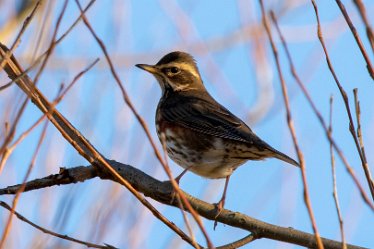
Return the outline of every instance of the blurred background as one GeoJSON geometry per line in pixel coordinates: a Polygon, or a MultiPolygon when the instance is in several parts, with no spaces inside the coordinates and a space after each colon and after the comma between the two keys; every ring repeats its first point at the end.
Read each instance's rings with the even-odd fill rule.
{"type": "MultiPolygon", "coordinates": [[[[88,20],[105,45],[124,86],[137,110],[146,121],[159,148],[154,122],[155,110],[162,91],[152,76],[133,66],[138,63],[155,64],[164,54],[177,50],[186,51],[195,57],[208,91],[221,103],[246,122],[262,138],[273,147],[297,159],[287,124],[282,92],[269,42],[261,21],[261,13],[258,1],[189,1],[185,0],[175,1],[130,1],[96,1],[87,12],[88,20]]],[[[99,57],[99,62],[76,83],[56,107],[105,157],[132,165],[161,181],[168,178],[156,158],[143,130],[124,101],[101,50],[84,24],[80,21],[55,48],[37,84],[51,102],[58,94],[62,83],[66,87],[76,75],[99,57]]],[[[35,223],[53,231],[98,244],[107,243],[120,248],[191,248],[141,205],[124,187],[112,182],[94,179],[83,183],[47,188],[21,194],[16,210],[35,223]]],[[[348,128],[349,122],[342,98],[327,66],[316,32],[316,18],[311,1],[277,0],[265,0],[265,11],[274,11],[289,47],[297,71],[321,114],[327,123],[329,119],[329,99],[333,95],[333,137],[355,171],[359,180],[370,199],[370,193],[353,139],[348,128]]],[[[262,162],[248,162],[232,174],[225,207],[273,224],[313,233],[311,223],[303,199],[303,186],[299,170],[278,160],[269,160],[262,162]]],[[[272,29],[290,98],[290,106],[298,140],[306,161],[306,169],[311,201],[320,236],[341,241],[338,218],[334,202],[331,163],[328,139],[306,99],[290,73],[288,62],[273,24],[272,29]]],[[[347,93],[354,117],[353,89],[357,87],[361,107],[362,131],[369,167],[374,164],[374,121],[373,82],[368,73],[364,59],[335,1],[317,1],[324,39],[334,68],[341,83],[347,93]]],[[[374,212],[364,203],[356,186],[338,156],[336,162],[337,187],[347,243],[374,248],[374,212]]],[[[24,68],[28,68],[50,45],[64,1],[43,1],[14,53],[24,68]]],[[[72,167],[88,164],[62,137],[50,123],[29,179],[34,179],[57,173],[60,167],[72,167]]],[[[43,121],[17,145],[6,162],[0,174],[0,188],[21,183],[30,164],[43,128],[43,121]]],[[[5,248],[85,248],[80,245],[44,234],[14,217],[5,248]]],[[[0,41],[8,46],[12,44],[36,1],[21,1],[1,0],[0,41]]],[[[7,129],[6,123],[13,124],[26,95],[15,85],[0,91],[0,143],[4,142],[7,129]]],[[[219,200],[224,184],[224,180],[210,180],[188,173],[182,179],[180,185],[182,189],[202,200],[213,203],[219,200]]],[[[213,231],[213,222],[204,220],[205,226],[215,246],[229,243],[247,235],[245,231],[220,224],[213,231]]],[[[360,15],[353,1],[343,1],[372,61],[373,55],[360,15]]],[[[40,111],[29,102],[17,126],[15,140],[41,117],[40,111]]],[[[65,33],[80,14],[75,1],[69,1],[57,32],[57,38],[65,33]]],[[[186,231],[181,212],[177,209],[150,200],[153,205],[181,228],[186,231]]],[[[261,238],[243,248],[299,248],[293,245],[261,238]]],[[[364,1],[370,24],[373,24],[374,2],[364,1]]],[[[191,219],[198,242],[204,245],[205,241],[200,231],[191,219]]],[[[0,208],[0,223],[5,224],[10,212],[0,208]]],[[[10,81],[3,70],[0,74],[0,87],[10,81]]],[[[169,161],[173,174],[178,175],[183,169],[169,161]]],[[[14,196],[1,196],[1,200],[11,204],[14,196]]],[[[36,76],[40,63],[30,74],[32,78],[36,76]]],[[[90,1],[80,1],[84,8],[90,1]]]]}

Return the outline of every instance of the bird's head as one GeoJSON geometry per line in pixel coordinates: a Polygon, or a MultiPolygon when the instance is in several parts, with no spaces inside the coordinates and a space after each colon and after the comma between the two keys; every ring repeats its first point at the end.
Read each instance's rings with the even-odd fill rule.
{"type": "Polygon", "coordinates": [[[198,89],[205,89],[202,82],[200,74],[195,61],[191,55],[187,53],[183,52],[175,51],[177,52],[172,52],[164,56],[157,64],[153,65],[141,64],[137,64],[136,66],[154,75],[161,87],[163,92],[167,91],[171,91],[175,92],[180,91],[186,91],[198,89]]]}

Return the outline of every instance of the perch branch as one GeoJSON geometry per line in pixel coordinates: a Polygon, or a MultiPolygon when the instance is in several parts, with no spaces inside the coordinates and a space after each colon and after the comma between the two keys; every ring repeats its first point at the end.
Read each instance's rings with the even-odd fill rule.
{"type": "MultiPolygon", "coordinates": [[[[317,248],[315,235],[291,228],[287,228],[274,225],[258,220],[241,213],[223,209],[220,215],[216,219],[216,208],[214,204],[210,204],[194,197],[185,192],[183,192],[191,205],[200,215],[210,220],[215,220],[226,225],[243,229],[252,232],[257,239],[266,238],[290,243],[310,248],[317,248]]],[[[142,171],[132,166],[111,160],[107,160],[113,169],[131,184],[136,190],[153,199],[161,203],[172,206],[179,207],[178,202],[173,193],[173,188],[169,181],[165,182],[160,181],[148,175],[142,171]]],[[[27,182],[24,190],[25,192],[48,187],[71,184],[81,182],[98,177],[104,180],[109,180],[117,182],[121,184],[118,179],[114,177],[106,171],[99,170],[97,167],[91,166],[80,166],[72,168],[61,168],[59,173],[27,182]]],[[[322,243],[326,249],[342,249],[342,243],[337,241],[331,240],[321,237],[322,243]]],[[[15,185],[0,189],[0,195],[4,195],[15,194],[21,185],[15,185]]],[[[347,249],[363,249],[363,247],[347,244],[347,249]]]]}

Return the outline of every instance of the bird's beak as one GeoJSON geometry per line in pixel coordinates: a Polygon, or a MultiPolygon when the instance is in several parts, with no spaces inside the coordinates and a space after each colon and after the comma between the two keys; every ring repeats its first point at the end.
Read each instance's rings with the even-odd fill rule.
{"type": "Polygon", "coordinates": [[[136,64],[135,66],[148,72],[152,74],[156,74],[158,71],[158,70],[155,66],[151,65],[143,64],[136,64]]]}

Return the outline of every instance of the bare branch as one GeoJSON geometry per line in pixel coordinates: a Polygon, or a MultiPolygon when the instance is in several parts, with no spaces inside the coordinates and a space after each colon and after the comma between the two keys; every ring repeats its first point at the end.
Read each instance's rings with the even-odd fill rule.
{"type": "MultiPolygon", "coordinates": [[[[295,150],[296,150],[300,165],[303,185],[303,194],[304,200],[309,216],[316,239],[318,248],[323,249],[324,247],[319,234],[315,218],[313,213],[311,201],[309,195],[309,191],[307,181],[304,157],[298,144],[295,129],[294,127],[290,109],[287,89],[281,68],[278,56],[278,52],[272,37],[271,31],[266,16],[263,1],[259,0],[261,8],[262,16],[262,20],[271,45],[272,51],[275,59],[277,70],[281,85],[282,89],[283,96],[287,114],[287,121],[292,138],[295,150]]],[[[272,14],[273,21],[276,22],[275,16],[276,15],[272,14]]]]}
{"type": "MultiPolygon", "coordinates": [[[[336,208],[338,217],[340,230],[341,234],[342,243],[343,243],[342,249],[346,249],[347,248],[345,239],[343,221],[340,209],[338,194],[337,188],[336,177],[335,157],[334,156],[333,145],[331,141],[330,144],[330,149],[331,165],[332,169],[333,185],[333,195],[336,208]]],[[[330,102],[330,119],[329,132],[331,136],[333,130],[332,127],[332,123],[333,103],[333,98],[331,95],[330,102]]]]}
{"type": "Polygon", "coordinates": [[[25,187],[27,181],[35,164],[35,161],[46,133],[47,127],[49,123],[47,122],[46,121],[41,134],[37,145],[33,155],[27,171],[25,176],[20,187],[17,191],[13,200],[10,214],[9,215],[4,229],[2,237],[1,236],[0,247],[1,249],[3,248],[11,226],[13,215],[18,202],[19,198],[23,191],[25,187]]]}
{"type": "MultiPolygon", "coordinates": [[[[338,154],[342,161],[347,171],[352,178],[358,189],[365,203],[374,211],[374,205],[370,200],[360,182],[357,177],[355,172],[348,162],[348,161],[342,151],[329,132],[328,127],[320,112],[319,112],[308,91],[298,74],[295,68],[288,46],[284,37],[279,27],[276,22],[274,22],[275,26],[280,38],[284,48],[289,64],[291,73],[295,80],[298,85],[302,91],[311,107],[317,118],[325,132],[326,136],[338,154]]],[[[275,18],[275,14],[271,15],[275,18]]]]}
{"type": "MultiPolygon", "coordinates": [[[[317,247],[315,236],[292,228],[287,228],[274,225],[258,220],[241,213],[223,209],[220,215],[216,219],[216,209],[215,205],[205,202],[192,196],[185,192],[183,192],[191,205],[200,215],[210,220],[216,220],[221,223],[246,230],[250,232],[257,238],[267,238],[290,243],[311,248],[317,247]]],[[[157,201],[170,206],[178,207],[173,188],[169,181],[162,182],[148,175],[142,171],[130,165],[120,163],[113,160],[108,160],[108,162],[114,170],[130,183],[136,190],[157,201]]],[[[39,179],[28,182],[25,187],[25,192],[52,186],[64,185],[81,182],[97,177],[102,179],[114,181],[122,184],[119,180],[108,173],[91,165],[89,166],[80,166],[66,169],[66,168],[61,169],[59,174],[52,175],[39,179]]],[[[341,249],[343,243],[323,238],[320,238],[326,249],[341,249]]],[[[0,195],[15,194],[21,185],[15,185],[0,190],[0,195]]],[[[362,249],[363,247],[348,244],[347,249],[362,249]]]]}
{"type": "MultiPolygon", "coordinates": [[[[40,5],[41,0],[39,0],[35,5],[31,13],[27,17],[24,21],[21,29],[17,35],[16,39],[15,40],[10,48],[10,50],[6,53],[5,57],[0,60],[0,67],[1,69],[4,65],[4,62],[6,58],[9,59],[11,54],[15,51],[14,50],[18,45],[23,34],[33,18],[37,10],[40,5]]],[[[11,82],[0,87],[0,91],[1,91],[8,87],[13,83],[11,82]]]]}
{"type": "Polygon", "coordinates": [[[360,148],[358,139],[355,132],[355,128],[348,100],[348,97],[337,76],[333,67],[325,44],[319,19],[318,9],[317,5],[314,0],[311,0],[315,12],[317,23],[317,35],[322,47],[325,54],[327,64],[330,71],[339,90],[342,96],[346,109],[349,121],[349,131],[350,131],[356,146],[357,151],[360,157],[362,165],[372,197],[372,200],[374,200],[374,185],[371,176],[370,170],[368,166],[367,167],[367,162],[360,148]]]}
{"type": "Polygon", "coordinates": [[[216,247],[216,249],[235,249],[250,243],[254,241],[259,238],[257,235],[251,233],[251,234],[248,235],[241,239],[223,246],[216,247]]]}
{"type": "Polygon", "coordinates": [[[114,247],[108,245],[104,246],[80,240],[64,235],[57,233],[42,227],[32,222],[19,213],[13,210],[12,209],[8,204],[2,201],[0,201],[0,206],[1,206],[10,211],[13,212],[16,217],[22,221],[43,232],[44,233],[60,238],[66,240],[85,245],[88,247],[97,248],[109,249],[113,249],[114,247]]]}
{"type": "Polygon", "coordinates": [[[370,44],[372,49],[372,52],[374,52],[374,37],[373,30],[367,17],[366,10],[366,9],[362,1],[363,0],[353,0],[353,1],[358,9],[362,20],[363,20],[364,23],[366,28],[366,33],[370,44]]]}
{"type": "Polygon", "coordinates": [[[374,70],[369,57],[363,44],[358,33],[349,16],[346,10],[344,5],[340,0],[336,0],[336,2],[340,9],[352,33],[363,56],[366,62],[368,71],[370,76],[374,79],[374,70]]]}

